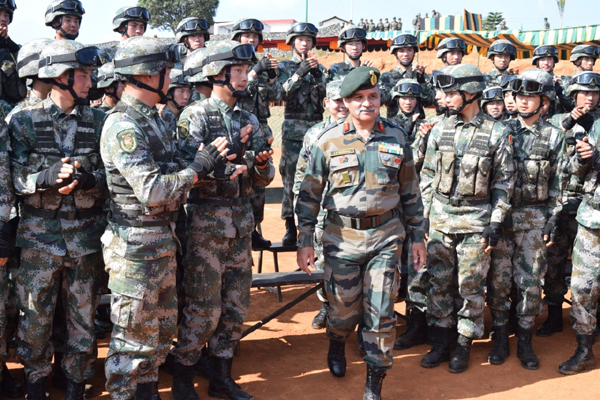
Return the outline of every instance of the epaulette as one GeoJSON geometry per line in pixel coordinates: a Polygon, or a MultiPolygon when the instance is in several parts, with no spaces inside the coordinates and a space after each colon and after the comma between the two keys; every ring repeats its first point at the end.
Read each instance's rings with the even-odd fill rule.
{"type": "Polygon", "coordinates": [[[336,121],[335,121],[324,127],[317,136],[317,140],[320,139],[323,134],[336,127],[343,124],[345,121],[345,119],[341,119],[336,121]]]}

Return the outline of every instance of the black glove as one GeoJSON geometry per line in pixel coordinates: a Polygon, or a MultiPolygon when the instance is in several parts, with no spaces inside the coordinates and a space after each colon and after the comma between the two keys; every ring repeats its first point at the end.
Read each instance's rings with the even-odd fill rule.
{"type": "Polygon", "coordinates": [[[81,190],[91,190],[96,186],[97,182],[95,175],[93,173],[89,172],[82,166],[76,169],[73,179],[78,181],[78,185],[74,188],[81,190]]]}
{"type": "Polygon", "coordinates": [[[210,173],[216,169],[218,165],[225,164],[224,160],[216,146],[210,144],[202,150],[198,150],[195,157],[194,161],[188,167],[192,169],[197,173],[199,179],[203,179],[210,173]]]}
{"type": "Polygon", "coordinates": [[[496,247],[503,234],[502,224],[497,222],[491,222],[489,226],[485,229],[482,236],[486,241],[490,247],[496,247]]]}
{"type": "Polygon", "coordinates": [[[303,60],[300,64],[298,70],[297,68],[296,74],[301,77],[307,76],[305,75],[308,74],[311,69],[311,65],[310,64],[307,60],[303,60]]]}
{"type": "Polygon", "coordinates": [[[51,165],[49,168],[48,168],[39,172],[37,179],[37,183],[38,187],[46,189],[56,186],[64,186],[65,184],[64,180],[60,184],[55,181],[60,178],[58,176],[62,167],[63,163],[61,160],[51,165]]]}
{"type": "Polygon", "coordinates": [[[213,172],[209,174],[209,178],[210,177],[216,180],[230,180],[231,175],[235,172],[236,168],[234,164],[222,162],[222,163],[217,164],[213,172]]]}
{"type": "Polygon", "coordinates": [[[271,61],[268,57],[264,57],[253,67],[253,71],[258,75],[270,69],[271,67],[271,61]]]}
{"type": "MultiPolygon", "coordinates": [[[[418,149],[421,154],[425,155],[427,150],[427,145],[429,133],[423,137],[420,138],[419,148],[418,149]]],[[[420,135],[420,132],[417,132],[416,135],[420,135]]]]}
{"type": "Polygon", "coordinates": [[[321,70],[317,67],[316,68],[312,68],[309,72],[313,75],[314,78],[321,78],[323,74],[321,70]]]}
{"type": "Polygon", "coordinates": [[[430,222],[429,218],[424,218],[423,221],[423,229],[425,234],[428,235],[430,230],[430,222]]]}
{"type": "Polygon", "coordinates": [[[267,71],[267,74],[269,79],[273,79],[277,77],[277,70],[273,68],[269,68],[267,71]]]}
{"type": "Polygon", "coordinates": [[[573,129],[576,124],[576,122],[572,117],[570,114],[562,121],[562,127],[567,131],[573,129]]]}
{"type": "Polygon", "coordinates": [[[577,124],[578,124],[583,127],[586,132],[588,132],[592,127],[594,123],[594,119],[592,115],[590,113],[586,112],[586,113],[576,120],[577,124]]]}
{"type": "Polygon", "coordinates": [[[545,241],[549,242],[555,242],[558,235],[559,225],[559,219],[558,215],[552,215],[548,220],[546,223],[544,230],[544,236],[548,235],[548,240],[545,241]]]}
{"type": "MultiPolygon", "coordinates": [[[[259,154],[266,151],[271,151],[272,149],[271,145],[267,143],[256,153],[259,154]]],[[[265,165],[269,162],[269,159],[261,161],[256,161],[255,164],[256,165],[261,167],[265,165]]]]}
{"type": "Polygon", "coordinates": [[[0,258],[6,258],[10,256],[10,246],[11,228],[10,224],[8,222],[0,221],[0,258]]]}

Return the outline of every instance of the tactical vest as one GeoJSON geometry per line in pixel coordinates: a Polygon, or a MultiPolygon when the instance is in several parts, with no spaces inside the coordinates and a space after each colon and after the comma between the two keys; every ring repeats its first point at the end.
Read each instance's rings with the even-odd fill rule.
{"type": "Polygon", "coordinates": [[[261,123],[267,123],[267,119],[271,116],[269,102],[268,88],[267,87],[269,79],[267,73],[262,73],[257,77],[258,81],[258,85],[252,87],[250,92],[246,97],[239,100],[238,101],[242,109],[254,114],[261,123]]]}
{"type": "MultiPolygon", "coordinates": [[[[569,179],[565,188],[564,189],[567,193],[567,195],[574,196],[582,195],[584,192],[583,187],[586,179],[569,173],[569,179]]],[[[585,132],[579,132],[575,133],[572,129],[565,133],[565,141],[569,138],[574,137],[580,140],[585,136],[585,132]]],[[[570,158],[570,157],[574,155],[576,151],[575,146],[569,146],[566,151],[566,157],[570,158]]]]}
{"type": "MultiPolygon", "coordinates": [[[[165,226],[177,220],[177,212],[185,201],[185,196],[166,205],[152,207],[142,204],[134,193],[133,189],[119,171],[115,169],[110,174],[112,184],[108,186],[111,194],[110,208],[113,220],[119,224],[138,227],[165,226]]],[[[162,175],[172,174],[180,171],[184,166],[176,161],[173,152],[175,147],[173,146],[170,152],[165,148],[158,135],[148,122],[135,109],[120,101],[108,114],[122,113],[134,121],[138,128],[146,133],[149,143],[149,150],[161,170],[162,175]]]]}
{"type": "MultiPolygon", "coordinates": [[[[305,77],[301,78],[301,82],[300,86],[293,96],[285,102],[284,113],[285,119],[292,119],[317,122],[322,121],[324,112],[323,99],[319,97],[318,84],[313,76],[309,73],[305,77]]],[[[300,64],[293,61],[286,62],[290,75],[294,75],[300,64]]]]}
{"type": "MultiPolygon", "coordinates": [[[[591,207],[600,212],[600,200],[595,199],[595,193],[599,184],[600,180],[600,171],[596,169],[597,167],[596,165],[592,165],[589,170],[584,179],[583,188],[583,201],[587,202],[591,207]]],[[[596,142],[596,149],[600,150],[598,144],[596,142]]]]}
{"type": "MultiPolygon", "coordinates": [[[[84,106],[82,113],[81,120],[78,121],[75,136],[75,141],[72,154],[67,155],[60,148],[55,139],[55,124],[49,112],[41,112],[36,114],[40,119],[33,122],[33,127],[35,135],[35,142],[31,150],[29,159],[32,166],[37,166],[40,171],[48,168],[65,157],[69,156],[72,162],[78,161],[87,171],[96,170],[102,166],[102,162],[99,152],[99,143],[95,134],[98,124],[91,109],[84,106]]],[[[30,214],[50,219],[60,218],[65,219],[82,219],[101,214],[102,210],[102,200],[87,194],[86,191],[76,189],[66,196],[59,193],[58,188],[54,187],[23,197],[24,211],[30,214]],[[58,211],[67,196],[71,196],[76,210],[89,210],[89,212],[80,212],[67,217],[56,212],[52,213],[46,211],[58,211]]]]}
{"type": "Polygon", "coordinates": [[[494,122],[487,120],[483,121],[481,129],[477,130],[473,139],[464,154],[458,154],[454,145],[454,141],[456,130],[455,124],[456,118],[446,118],[442,131],[442,135],[436,155],[436,174],[432,185],[436,199],[445,204],[456,206],[466,205],[471,206],[489,204],[490,200],[489,186],[491,181],[492,161],[489,144],[494,122]]]}

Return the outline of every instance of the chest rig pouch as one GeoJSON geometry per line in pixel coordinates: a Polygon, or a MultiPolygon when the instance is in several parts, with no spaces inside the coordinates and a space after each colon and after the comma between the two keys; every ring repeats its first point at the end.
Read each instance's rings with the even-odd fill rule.
{"type": "MultiPolygon", "coordinates": [[[[294,95],[285,102],[285,109],[284,113],[286,119],[297,119],[309,121],[321,121],[324,110],[322,100],[319,95],[318,84],[312,74],[309,73],[302,78],[300,86],[294,95]]],[[[293,75],[300,64],[293,62],[287,65],[292,65],[290,71],[293,75]]]]}
{"type": "Polygon", "coordinates": [[[517,180],[515,188],[515,206],[520,206],[519,201],[523,204],[543,202],[547,200],[548,196],[548,186],[551,169],[549,158],[550,154],[549,147],[549,142],[551,131],[551,127],[544,127],[541,132],[539,137],[535,139],[531,152],[527,155],[516,151],[515,157],[517,161],[517,180]]]}

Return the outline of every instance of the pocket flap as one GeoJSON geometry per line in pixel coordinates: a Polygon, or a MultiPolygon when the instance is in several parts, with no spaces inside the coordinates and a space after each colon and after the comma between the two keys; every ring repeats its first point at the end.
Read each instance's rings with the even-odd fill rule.
{"type": "Polygon", "coordinates": [[[358,166],[358,158],[356,154],[345,154],[337,156],[331,158],[330,163],[330,167],[331,171],[334,171],[358,166]]]}
{"type": "Polygon", "coordinates": [[[146,283],[138,281],[128,278],[114,278],[109,281],[108,287],[111,291],[131,297],[137,299],[142,300],[146,289],[146,283]]]}

